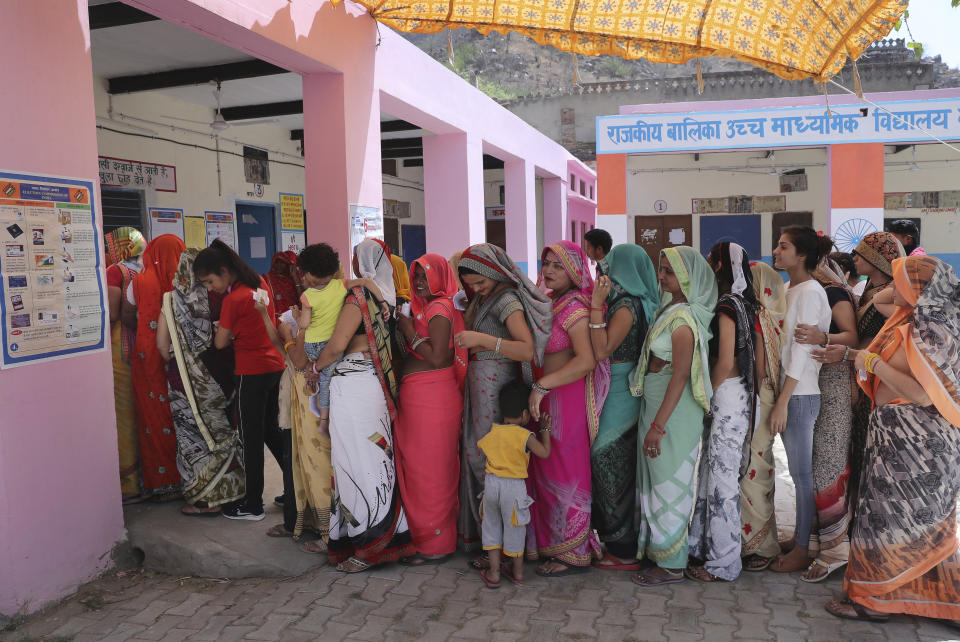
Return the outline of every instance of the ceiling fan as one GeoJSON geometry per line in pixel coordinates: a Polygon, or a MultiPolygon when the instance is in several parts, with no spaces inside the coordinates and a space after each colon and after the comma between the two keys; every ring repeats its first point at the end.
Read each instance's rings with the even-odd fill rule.
{"type": "Polygon", "coordinates": [[[213,120],[209,122],[187,119],[169,115],[160,115],[165,118],[209,126],[215,132],[222,132],[233,126],[245,126],[275,123],[280,121],[275,118],[265,118],[232,123],[225,120],[221,112],[221,80],[210,81],[210,84],[215,84],[215,88],[212,92],[216,101],[216,108],[213,120]]]}

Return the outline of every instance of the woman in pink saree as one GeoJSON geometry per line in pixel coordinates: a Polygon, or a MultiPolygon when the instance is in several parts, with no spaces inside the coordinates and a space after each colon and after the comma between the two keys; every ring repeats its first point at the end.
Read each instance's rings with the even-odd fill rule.
{"type": "Polygon", "coordinates": [[[588,327],[592,293],[594,285],[583,250],[573,243],[562,241],[543,249],[540,283],[548,289],[553,303],[553,321],[551,335],[547,343],[543,369],[533,387],[530,399],[530,409],[535,421],[544,412],[553,417],[551,457],[531,461],[527,492],[534,500],[531,510],[531,524],[528,530],[528,552],[547,559],[537,570],[538,575],[553,577],[588,570],[594,553],[599,553],[600,547],[591,529],[591,484],[590,447],[597,433],[602,406],[610,385],[610,372],[608,359],[597,363],[594,358],[588,327]]]}
{"type": "Polygon", "coordinates": [[[463,408],[463,385],[467,367],[467,349],[454,345],[454,335],[465,330],[462,314],[452,302],[459,288],[453,271],[445,258],[436,254],[427,254],[412,262],[409,281],[413,284],[410,303],[411,317],[398,316],[398,326],[405,339],[407,357],[403,364],[399,392],[399,414],[394,426],[395,451],[399,487],[417,554],[400,562],[412,565],[441,561],[454,552],[457,542],[458,497],[460,432],[463,408]]]}

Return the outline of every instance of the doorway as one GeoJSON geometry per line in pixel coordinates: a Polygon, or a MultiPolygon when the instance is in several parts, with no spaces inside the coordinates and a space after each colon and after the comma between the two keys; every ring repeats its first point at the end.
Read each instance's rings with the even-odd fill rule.
{"type": "Polygon", "coordinates": [[[276,250],[275,206],[260,204],[236,203],[236,210],[238,245],[238,253],[245,262],[259,274],[269,273],[271,259],[276,250]]]}
{"type": "Polygon", "coordinates": [[[700,229],[700,253],[706,256],[715,244],[721,242],[733,242],[742,246],[750,259],[755,260],[762,256],[761,239],[761,215],[703,215],[699,217],[700,229]]]}
{"type": "Polygon", "coordinates": [[[639,245],[645,249],[656,267],[659,265],[659,254],[662,249],[682,245],[688,245],[692,243],[692,215],[672,215],[668,216],[638,216],[634,217],[635,237],[635,244],[639,245]]]}

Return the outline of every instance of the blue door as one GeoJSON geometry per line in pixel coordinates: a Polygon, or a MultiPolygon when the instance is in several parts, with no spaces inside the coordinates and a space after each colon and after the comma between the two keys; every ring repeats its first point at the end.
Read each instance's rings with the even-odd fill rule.
{"type": "Polygon", "coordinates": [[[751,260],[758,260],[762,257],[761,246],[761,215],[732,215],[728,216],[699,216],[700,226],[700,250],[705,257],[717,242],[735,242],[743,247],[751,260]]]}
{"type": "Polygon", "coordinates": [[[425,226],[421,225],[402,225],[401,230],[403,257],[404,262],[409,266],[415,260],[426,254],[425,231],[425,226]]]}
{"type": "Polygon", "coordinates": [[[277,250],[274,206],[267,205],[236,203],[237,232],[238,244],[237,250],[242,259],[259,274],[266,274],[269,270],[272,257],[277,250]]]}

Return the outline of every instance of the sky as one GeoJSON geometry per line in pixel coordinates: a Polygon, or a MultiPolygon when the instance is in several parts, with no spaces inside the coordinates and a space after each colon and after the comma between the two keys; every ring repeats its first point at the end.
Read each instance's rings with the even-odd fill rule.
{"type": "MultiPolygon", "coordinates": [[[[924,56],[931,56],[941,55],[944,62],[953,68],[960,68],[960,8],[951,8],[949,0],[910,0],[908,7],[909,15],[908,24],[915,40],[924,45],[924,56]]],[[[910,39],[905,28],[901,27],[901,31],[892,33],[890,37],[910,39]]]]}

